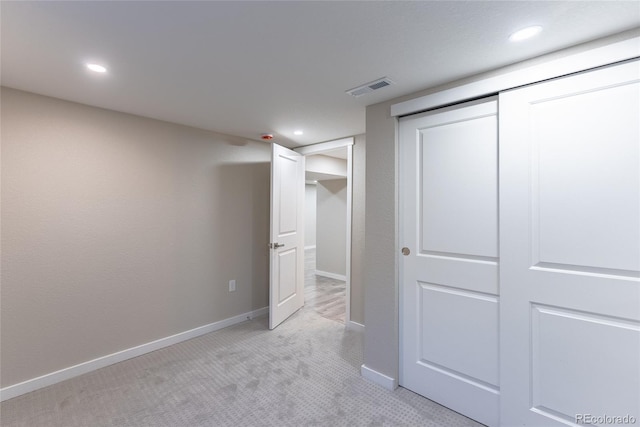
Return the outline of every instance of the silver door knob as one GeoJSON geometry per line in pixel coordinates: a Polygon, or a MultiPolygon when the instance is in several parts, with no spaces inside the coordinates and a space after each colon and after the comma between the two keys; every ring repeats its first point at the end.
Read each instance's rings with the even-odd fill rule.
{"type": "Polygon", "coordinates": [[[269,246],[270,248],[275,249],[285,246],[285,244],[280,244],[276,242],[277,243],[270,243],[269,246]]]}
{"type": "Polygon", "coordinates": [[[406,247],[403,247],[401,251],[404,256],[408,256],[410,253],[410,249],[406,247]]]}

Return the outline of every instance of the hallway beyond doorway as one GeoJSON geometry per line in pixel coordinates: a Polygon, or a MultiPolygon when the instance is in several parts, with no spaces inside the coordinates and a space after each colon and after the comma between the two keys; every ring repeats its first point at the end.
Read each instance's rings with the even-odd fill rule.
{"type": "Polygon", "coordinates": [[[328,319],[343,323],[345,322],[346,307],[345,303],[346,297],[346,282],[326,277],[320,276],[315,274],[316,266],[316,248],[305,249],[305,288],[304,295],[306,308],[312,309],[321,316],[328,319]]]}

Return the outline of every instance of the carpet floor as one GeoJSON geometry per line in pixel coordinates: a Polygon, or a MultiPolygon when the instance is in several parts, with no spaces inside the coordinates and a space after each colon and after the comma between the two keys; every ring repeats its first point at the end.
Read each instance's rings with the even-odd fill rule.
{"type": "Polygon", "coordinates": [[[362,333],[345,329],[343,324],[324,318],[311,309],[302,309],[273,331],[268,330],[266,317],[255,319],[104,368],[4,402],[0,406],[0,424],[5,427],[28,426],[92,427],[97,426],[441,426],[476,427],[480,424],[405,389],[389,391],[362,378],[359,373],[362,357],[362,333]]]}

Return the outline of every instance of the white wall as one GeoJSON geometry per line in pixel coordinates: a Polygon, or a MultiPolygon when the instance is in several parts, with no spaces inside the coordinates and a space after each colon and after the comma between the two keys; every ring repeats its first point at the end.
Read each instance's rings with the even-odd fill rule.
{"type": "Polygon", "coordinates": [[[1,93],[2,108],[1,209],[2,236],[0,323],[2,388],[93,359],[263,307],[268,304],[268,238],[270,149],[264,144],[4,88],[1,93]],[[237,279],[237,292],[228,293],[228,280],[237,279]]]}
{"type": "Polygon", "coordinates": [[[336,180],[318,181],[317,188],[317,232],[316,271],[342,276],[346,276],[346,228],[347,184],[346,178],[336,180]]]}
{"type": "Polygon", "coordinates": [[[315,184],[305,184],[305,219],[304,217],[305,224],[305,248],[311,248],[316,246],[316,201],[317,193],[315,184]]]}
{"type": "Polygon", "coordinates": [[[366,188],[365,184],[366,176],[366,140],[365,135],[355,135],[353,150],[353,161],[352,184],[353,188],[352,207],[352,237],[351,260],[351,286],[350,293],[351,297],[350,306],[350,312],[351,320],[360,324],[364,324],[364,304],[365,282],[364,276],[365,240],[365,218],[366,188]]]}

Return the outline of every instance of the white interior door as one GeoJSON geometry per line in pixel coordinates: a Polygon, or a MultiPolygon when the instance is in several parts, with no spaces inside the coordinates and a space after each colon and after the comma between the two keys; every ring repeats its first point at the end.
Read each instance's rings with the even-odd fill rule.
{"type": "Polygon", "coordinates": [[[640,66],[636,61],[508,91],[500,95],[500,150],[501,346],[501,424],[506,426],[603,425],[640,423],[640,66]]]}
{"type": "Polygon", "coordinates": [[[401,286],[401,351],[400,384],[432,400],[488,425],[497,425],[499,410],[498,345],[498,182],[497,101],[493,98],[400,119],[400,245],[408,248],[411,254],[400,256],[401,286]]]}
{"type": "Polygon", "coordinates": [[[271,205],[270,212],[271,216],[270,235],[270,291],[269,324],[270,329],[274,328],[304,305],[304,209],[305,173],[304,156],[293,151],[272,143],[271,180],[271,205]]]}

